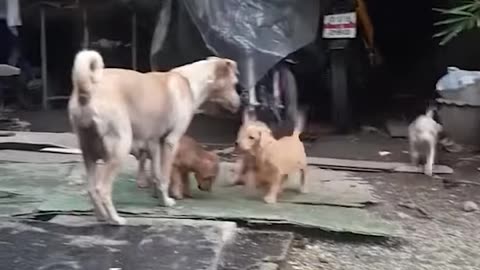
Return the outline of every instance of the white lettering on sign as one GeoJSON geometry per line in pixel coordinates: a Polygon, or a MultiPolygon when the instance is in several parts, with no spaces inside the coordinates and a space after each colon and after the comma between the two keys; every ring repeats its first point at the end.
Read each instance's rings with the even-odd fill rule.
{"type": "Polygon", "coordinates": [[[325,16],[324,19],[323,34],[323,38],[335,39],[336,38],[356,38],[356,12],[349,12],[351,13],[334,14],[325,16]]]}

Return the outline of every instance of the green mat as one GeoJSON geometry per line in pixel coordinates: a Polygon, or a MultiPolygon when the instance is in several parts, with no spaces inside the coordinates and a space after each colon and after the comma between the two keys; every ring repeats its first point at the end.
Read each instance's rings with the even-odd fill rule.
{"type": "MultiPolygon", "coordinates": [[[[189,199],[178,201],[176,206],[171,208],[158,207],[156,199],[152,198],[148,191],[136,188],[132,172],[127,172],[121,174],[114,187],[114,202],[119,212],[125,215],[137,215],[158,217],[219,219],[230,220],[242,220],[250,222],[291,224],[310,227],[339,232],[348,232],[367,235],[384,236],[401,235],[401,229],[394,224],[387,223],[375,215],[362,208],[341,207],[311,204],[299,204],[308,196],[315,198],[315,191],[307,195],[300,195],[295,192],[291,192],[284,197],[284,201],[274,205],[268,205],[262,202],[258,196],[250,196],[245,194],[241,187],[216,187],[212,193],[203,192],[193,189],[194,199],[189,199]]],[[[86,194],[85,185],[82,181],[83,167],[79,164],[53,164],[8,163],[0,165],[0,191],[5,192],[0,194],[0,215],[11,215],[29,213],[37,211],[48,212],[78,212],[91,210],[91,205],[86,194]]]]}

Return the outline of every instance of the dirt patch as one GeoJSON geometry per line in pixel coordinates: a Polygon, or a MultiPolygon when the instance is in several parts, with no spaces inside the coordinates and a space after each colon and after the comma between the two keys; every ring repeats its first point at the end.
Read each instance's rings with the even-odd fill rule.
{"type": "MultiPolygon", "coordinates": [[[[290,260],[285,269],[300,269],[304,270],[315,269],[370,269],[480,269],[480,244],[480,211],[468,213],[463,210],[463,204],[467,201],[480,202],[480,187],[471,185],[445,185],[445,181],[440,178],[430,178],[423,175],[413,174],[392,174],[364,173],[358,175],[369,182],[375,187],[376,193],[384,202],[369,209],[380,214],[385,218],[402,225],[406,233],[401,243],[394,244],[362,243],[341,242],[330,240],[322,240],[302,239],[306,244],[294,247],[290,255],[290,260]],[[412,205],[417,207],[405,207],[405,205],[412,205]]],[[[449,179],[465,179],[478,182],[479,172],[475,169],[480,166],[480,161],[470,154],[459,155],[445,154],[441,158],[441,163],[452,166],[456,172],[449,179]]]]}

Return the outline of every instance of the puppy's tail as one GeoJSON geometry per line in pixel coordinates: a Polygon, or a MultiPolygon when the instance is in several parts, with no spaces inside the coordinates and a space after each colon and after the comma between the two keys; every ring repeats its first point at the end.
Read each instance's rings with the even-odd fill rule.
{"type": "Polygon", "coordinates": [[[306,123],[306,112],[303,110],[298,110],[296,116],[295,123],[294,134],[295,136],[299,136],[303,131],[305,127],[306,123]]]}
{"type": "Polygon", "coordinates": [[[80,105],[85,105],[90,99],[91,95],[91,91],[93,91],[94,85],[100,81],[103,75],[104,63],[102,56],[98,52],[91,50],[83,50],[78,52],[75,58],[72,71],[72,79],[74,90],[78,91],[78,97],[80,105]]]}

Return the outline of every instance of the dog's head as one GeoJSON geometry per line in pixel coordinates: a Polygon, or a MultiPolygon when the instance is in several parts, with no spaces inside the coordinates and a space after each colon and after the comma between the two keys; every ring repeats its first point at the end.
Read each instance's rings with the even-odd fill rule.
{"type": "Polygon", "coordinates": [[[235,147],[241,152],[252,153],[259,147],[263,146],[269,138],[272,138],[272,132],[270,128],[264,123],[259,121],[246,121],[240,128],[237,135],[237,139],[235,143],[235,147]]]}
{"type": "Polygon", "coordinates": [[[237,64],[235,61],[225,58],[213,57],[209,57],[205,60],[211,65],[212,69],[209,84],[210,91],[207,100],[218,104],[222,107],[234,113],[237,112],[240,106],[240,98],[236,90],[236,85],[239,81],[237,76],[238,72],[237,64]]]}
{"type": "Polygon", "coordinates": [[[198,188],[203,191],[211,191],[214,182],[219,172],[219,158],[215,153],[211,152],[205,152],[202,156],[198,169],[195,173],[195,177],[197,182],[198,188]]]}

